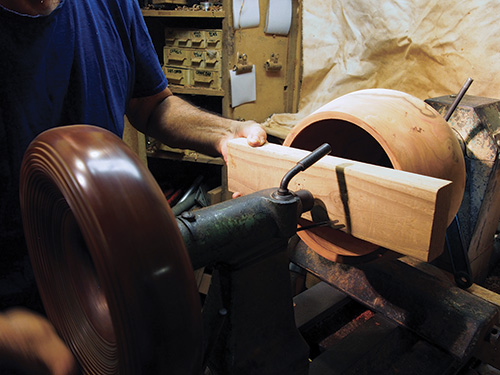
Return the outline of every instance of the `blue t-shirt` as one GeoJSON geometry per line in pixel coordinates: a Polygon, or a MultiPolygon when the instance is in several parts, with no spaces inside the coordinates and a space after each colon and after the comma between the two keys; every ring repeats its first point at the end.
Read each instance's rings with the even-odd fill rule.
{"type": "Polygon", "coordinates": [[[0,7],[0,232],[0,246],[13,237],[18,236],[21,229],[18,194],[20,164],[25,150],[33,138],[45,130],[57,126],[80,123],[102,126],[121,137],[123,130],[126,105],[131,98],[157,94],[167,86],[167,81],[163,73],[136,0],[61,0],[57,9],[48,16],[29,16],[16,13],[0,7]]]}

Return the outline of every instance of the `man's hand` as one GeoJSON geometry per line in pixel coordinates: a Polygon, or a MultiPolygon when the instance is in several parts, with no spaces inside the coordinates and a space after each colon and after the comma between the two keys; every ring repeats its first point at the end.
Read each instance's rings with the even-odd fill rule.
{"type": "MultiPolygon", "coordinates": [[[[242,138],[246,138],[249,145],[253,147],[257,147],[261,146],[265,144],[267,139],[267,134],[264,129],[261,125],[253,121],[246,121],[242,122],[238,121],[233,121],[234,123],[232,128],[233,130],[231,134],[225,137],[220,141],[219,148],[220,152],[224,158],[227,163],[227,156],[228,158],[227,149],[227,144],[231,139],[242,138]]],[[[234,199],[242,196],[241,192],[234,192],[231,197],[234,199]]]]}
{"type": "Polygon", "coordinates": [[[237,138],[246,138],[249,145],[253,147],[261,146],[265,143],[267,139],[267,135],[263,127],[259,124],[253,121],[233,121],[232,128],[231,126],[232,133],[222,138],[219,144],[218,148],[223,157],[227,162],[227,144],[229,140],[237,138]]]}
{"type": "Polygon", "coordinates": [[[151,136],[167,145],[177,148],[186,148],[210,155],[220,154],[227,160],[227,141],[236,138],[246,138],[250,146],[260,146],[266,142],[267,136],[263,127],[255,121],[239,121],[222,117],[197,108],[184,100],[172,94],[167,87],[165,90],[153,96],[131,100],[127,109],[127,116],[134,127],[146,134],[151,136]]]}
{"type": "Polygon", "coordinates": [[[57,334],[49,321],[42,316],[25,309],[15,308],[0,314],[0,358],[2,362],[27,374],[54,375],[73,375],[78,374],[77,364],[72,354],[57,334]]]}

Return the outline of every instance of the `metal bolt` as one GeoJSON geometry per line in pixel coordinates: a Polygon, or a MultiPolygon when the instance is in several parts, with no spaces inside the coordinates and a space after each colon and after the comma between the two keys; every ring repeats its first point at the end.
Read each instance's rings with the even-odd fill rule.
{"type": "Polygon", "coordinates": [[[192,211],[185,211],[181,214],[181,218],[182,218],[190,222],[193,222],[197,219],[192,211]]]}
{"type": "Polygon", "coordinates": [[[223,308],[221,308],[218,313],[219,313],[219,316],[224,317],[228,314],[228,313],[227,309],[223,308]]]}
{"type": "Polygon", "coordinates": [[[496,345],[498,342],[500,338],[500,331],[499,327],[495,326],[496,327],[493,327],[489,335],[489,342],[494,345],[496,345]]]}
{"type": "Polygon", "coordinates": [[[493,137],[496,142],[497,146],[499,146],[500,148],[500,130],[497,130],[493,135],[493,137]]]}

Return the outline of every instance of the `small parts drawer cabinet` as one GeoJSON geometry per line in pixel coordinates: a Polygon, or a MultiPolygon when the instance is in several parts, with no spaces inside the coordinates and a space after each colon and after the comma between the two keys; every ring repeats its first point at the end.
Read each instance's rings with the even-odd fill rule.
{"type": "Polygon", "coordinates": [[[165,44],[163,50],[163,58],[164,64],[163,69],[167,78],[171,84],[181,86],[188,86],[221,90],[221,85],[222,29],[193,29],[165,28],[165,44]]]}

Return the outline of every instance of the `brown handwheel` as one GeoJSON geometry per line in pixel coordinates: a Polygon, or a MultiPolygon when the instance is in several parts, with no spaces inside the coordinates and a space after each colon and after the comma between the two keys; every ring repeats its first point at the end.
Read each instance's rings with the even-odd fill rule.
{"type": "Polygon", "coordinates": [[[190,259],[170,208],[155,180],[148,170],[118,137],[101,128],[85,125],[73,125],[49,130],[39,135],[31,144],[25,154],[21,171],[20,192],[22,212],[27,243],[38,286],[48,316],[61,336],[72,350],[85,374],[198,374],[201,368],[202,354],[202,330],[201,307],[190,259]]]}

